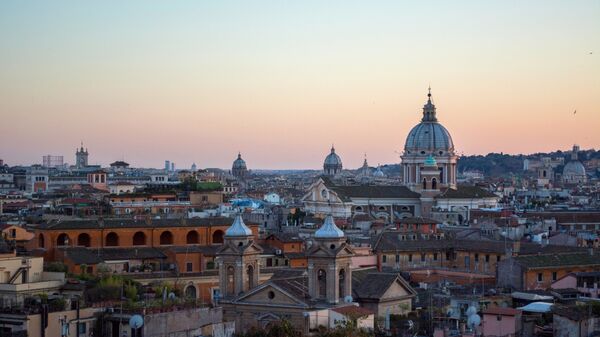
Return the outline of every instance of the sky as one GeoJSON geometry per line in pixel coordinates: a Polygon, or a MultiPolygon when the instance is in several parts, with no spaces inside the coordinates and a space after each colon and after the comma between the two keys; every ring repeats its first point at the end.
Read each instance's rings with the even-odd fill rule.
{"type": "Polygon", "coordinates": [[[366,152],[369,164],[397,163],[409,130],[419,122],[430,84],[439,120],[451,132],[458,154],[529,153],[570,148],[576,142],[583,149],[600,148],[600,1],[307,1],[33,1],[5,0],[0,2],[0,156],[8,165],[41,163],[43,154],[63,155],[66,162],[73,164],[75,148],[83,141],[90,153],[90,164],[107,164],[122,159],[137,167],[162,167],[170,159],[179,168],[189,168],[194,161],[200,167],[229,167],[240,150],[250,169],[319,168],[333,143],[346,168],[359,168],[366,152]]]}

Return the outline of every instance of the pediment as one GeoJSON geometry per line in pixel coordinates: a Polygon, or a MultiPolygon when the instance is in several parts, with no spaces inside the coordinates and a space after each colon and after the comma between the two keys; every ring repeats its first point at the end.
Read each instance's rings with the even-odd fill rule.
{"type": "Polygon", "coordinates": [[[258,305],[303,306],[303,307],[307,306],[305,302],[297,298],[283,289],[279,287],[269,280],[267,282],[253,289],[239,297],[235,301],[236,303],[258,305]]]}
{"type": "Polygon", "coordinates": [[[350,257],[354,255],[354,252],[347,244],[343,243],[339,248],[333,249],[319,245],[313,248],[309,254],[310,256],[315,257],[346,257],[346,256],[350,257]]]}
{"type": "Polygon", "coordinates": [[[263,249],[255,243],[253,242],[252,242],[247,246],[243,247],[242,251],[247,254],[259,254],[263,252],[263,249]]]}
{"type": "Polygon", "coordinates": [[[254,254],[259,254],[263,252],[263,249],[258,245],[252,241],[247,245],[241,246],[237,246],[232,243],[226,243],[217,251],[217,255],[231,255],[254,254]]]}
{"type": "Polygon", "coordinates": [[[397,279],[396,279],[385,292],[382,296],[381,298],[382,300],[396,298],[411,295],[412,293],[397,279]]]}

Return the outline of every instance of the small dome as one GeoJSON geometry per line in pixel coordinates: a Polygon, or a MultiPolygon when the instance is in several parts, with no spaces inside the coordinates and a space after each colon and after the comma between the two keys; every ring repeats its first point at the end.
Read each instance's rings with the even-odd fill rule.
{"type": "Polygon", "coordinates": [[[569,161],[564,167],[563,171],[563,175],[564,177],[575,176],[585,176],[586,172],[585,168],[581,162],[577,160],[573,161],[569,161]]]}
{"type": "Polygon", "coordinates": [[[381,169],[381,168],[379,165],[373,175],[376,177],[385,177],[385,175],[381,169]]]}
{"type": "Polygon", "coordinates": [[[315,238],[344,238],[344,232],[336,226],[333,217],[330,215],[326,217],[324,224],[315,232],[315,238]]]}
{"type": "Polygon", "coordinates": [[[253,235],[251,229],[247,227],[244,223],[242,218],[241,215],[237,215],[232,225],[226,230],[225,235],[227,237],[232,237],[249,236],[253,235]]]}
{"type": "Polygon", "coordinates": [[[241,153],[238,153],[238,155],[237,159],[233,162],[232,169],[245,169],[247,168],[246,163],[241,157],[241,153]]]}
{"type": "Polygon", "coordinates": [[[425,166],[437,166],[437,163],[434,157],[430,154],[426,159],[424,163],[425,166]]]}
{"type": "Polygon", "coordinates": [[[340,165],[341,167],[342,163],[341,159],[335,152],[335,150],[333,146],[331,149],[330,155],[329,153],[325,159],[324,164],[325,165],[340,165]]]}

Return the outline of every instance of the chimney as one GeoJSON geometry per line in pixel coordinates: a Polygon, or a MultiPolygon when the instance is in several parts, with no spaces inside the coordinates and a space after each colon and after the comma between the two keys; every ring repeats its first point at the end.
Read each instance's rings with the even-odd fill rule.
{"type": "Polygon", "coordinates": [[[522,243],[518,240],[514,241],[513,242],[512,256],[518,256],[520,252],[520,245],[522,243]]]}

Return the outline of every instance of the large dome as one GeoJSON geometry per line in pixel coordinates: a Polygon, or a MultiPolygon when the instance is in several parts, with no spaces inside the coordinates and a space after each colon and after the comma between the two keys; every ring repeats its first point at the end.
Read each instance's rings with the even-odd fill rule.
{"type": "Polygon", "coordinates": [[[421,154],[434,152],[437,153],[440,151],[447,152],[454,152],[454,145],[451,137],[448,131],[444,126],[437,122],[421,122],[410,131],[407,137],[405,145],[405,151],[408,153],[420,153],[422,150],[426,152],[421,154]]]}
{"type": "Polygon", "coordinates": [[[569,161],[564,167],[563,172],[563,176],[567,177],[568,176],[585,176],[586,172],[585,168],[581,162],[577,160],[573,161],[569,161]]]}
{"type": "Polygon", "coordinates": [[[241,153],[239,153],[237,159],[233,162],[232,169],[245,169],[247,168],[246,163],[241,157],[241,153]]]}
{"type": "Polygon", "coordinates": [[[431,102],[431,94],[429,91],[427,103],[423,106],[423,117],[420,123],[411,129],[407,137],[404,150],[408,154],[430,154],[432,153],[440,155],[454,152],[454,145],[450,134],[446,128],[437,121],[435,105],[431,102]]]}

